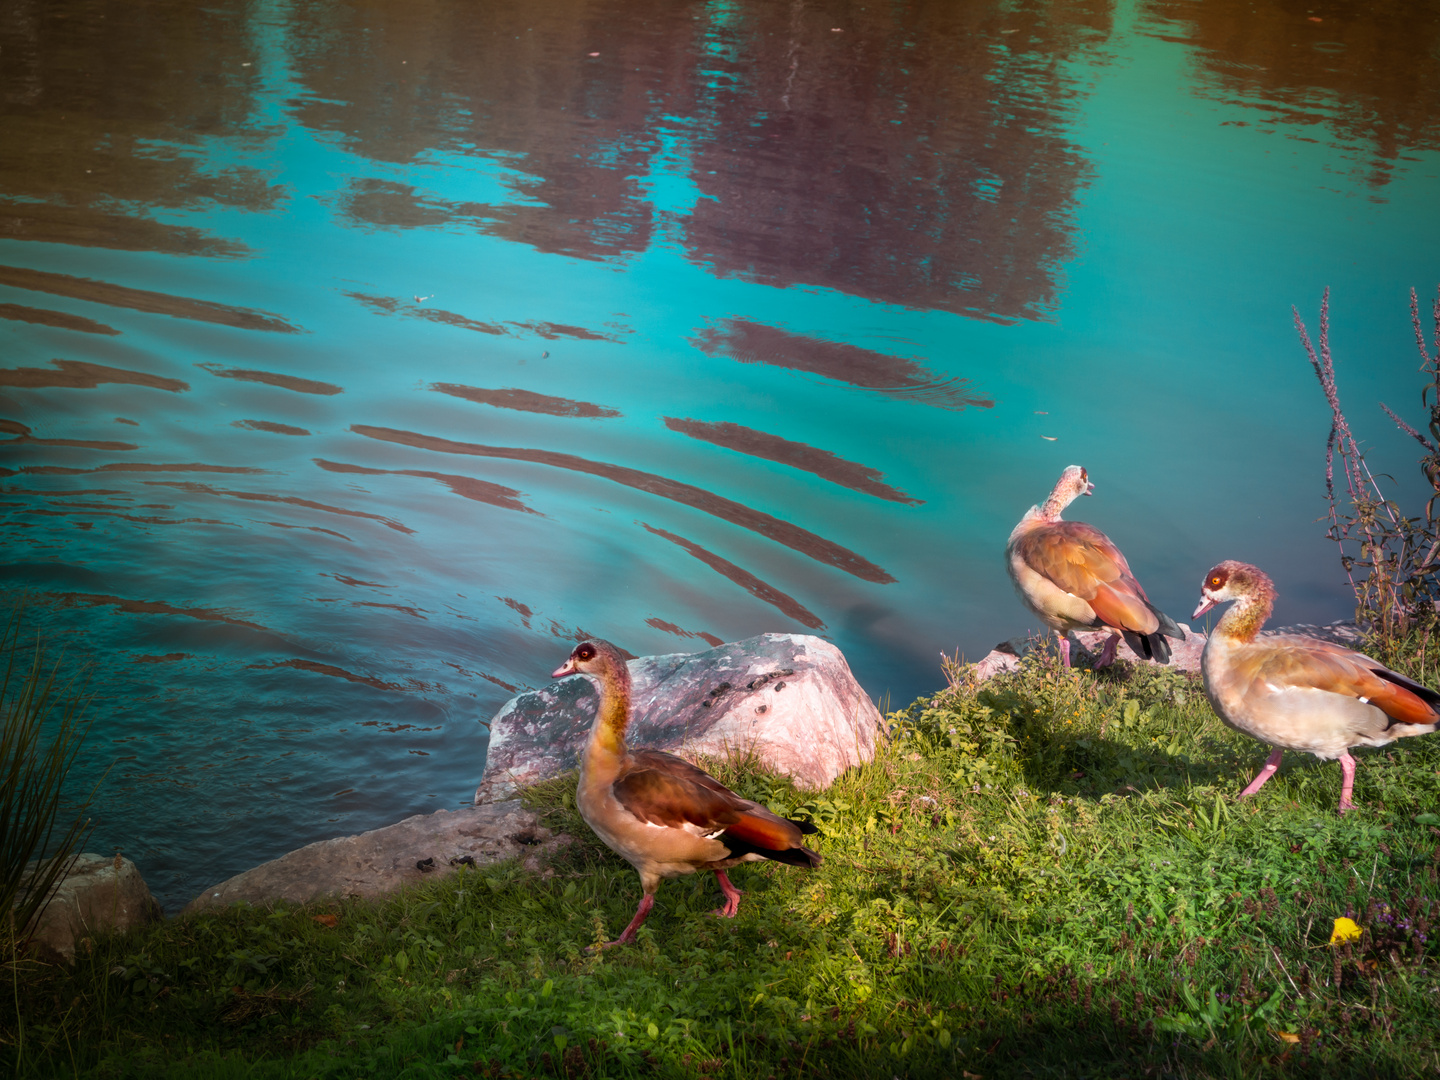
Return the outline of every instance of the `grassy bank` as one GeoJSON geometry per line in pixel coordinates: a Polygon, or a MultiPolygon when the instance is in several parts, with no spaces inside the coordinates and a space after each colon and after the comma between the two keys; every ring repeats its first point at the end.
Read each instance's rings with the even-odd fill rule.
{"type": "Polygon", "coordinates": [[[746,898],[733,922],[706,915],[721,900],[711,875],[666,883],[636,946],[588,955],[584,948],[621,930],[640,896],[636,874],[592,839],[573,809],[573,777],[535,787],[527,796],[575,840],[543,879],[507,865],[471,871],[382,904],[343,903],[172,920],[139,935],[98,942],[73,973],[11,964],[1,1018],[6,1062],[22,1077],[654,1076],[684,1078],[1103,1076],[1412,1076],[1440,1072],[1440,886],[1440,736],[1360,756],[1356,814],[1336,816],[1341,770],[1295,754],[1255,800],[1232,802],[1265,751],[1219,725],[1194,679],[1159,669],[1065,672],[1042,658],[977,690],[957,685],[892,716],[897,735],[872,764],[844,775],[818,799],[748,769],[715,767],[738,791],[820,824],[824,865],[813,873],[767,863],[731,872],[746,898]],[[1358,943],[1329,946],[1334,918],[1348,915],[1366,929],[1358,943]]]}

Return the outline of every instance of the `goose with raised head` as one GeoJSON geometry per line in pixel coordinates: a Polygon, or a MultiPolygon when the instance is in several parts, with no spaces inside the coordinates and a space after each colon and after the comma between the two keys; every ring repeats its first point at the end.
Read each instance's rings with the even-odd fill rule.
{"type": "Polygon", "coordinates": [[[626,661],[616,647],[600,639],[580,643],[552,677],[579,675],[589,678],[599,690],[599,704],[588,742],[581,754],[576,801],[582,817],[604,843],[632,865],[641,877],[642,897],[633,919],[611,946],[628,943],[649,914],[660,880],[706,870],[714,872],[726,902],[714,914],[732,918],[737,913],[742,893],[729,881],[726,870],[742,862],[772,860],[812,869],[821,864],[821,856],[802,844],[804,834],[817,832],[812,824],[782,818],[755,802],[740,797],[699,768],[670,753],[653,749],[628,749],[625,737],[631,714],[631,679],[626,661]]]}
{"type": "Polygon", "coordinates": [[[1095,665],[1102,668],[1112,663],[1122,636],[1138,656],[1168,664],[1171,652],[1165,637],[1184,640],[1184,630],[1151,603],[1117,546],[1101,531],[1086,523],[1061,520],[1062,511],[1077,497],[1090,495],[1095,488],[1083,466],[1069,465],[1062,473],[1046,502],[1029,510],[1011,532],[1006,551],[1007,567],[1020,599],[1058,636],[1063,665],[1070,666],[1070,633],[1079,630],[1107,630],[1110,634],[1095,665]]]}
{"type": "Polygon", "coordinates": [[[1327,641],[1294,634],[1259,635],[1272,610],[1276,593],[1270,578],[1255,566],[1232,560],[1218,564],[1204,577],[1196,618],[1223,602],[1234,601],[1209,636],[1201,659],[1206,694],[1223,723],[1274,748],[1267,761],[1239,797],[1254,795],[1277,770],[1284,750],[1306,751],[1323,760],[1338,760],[1344,773],[1338,812],[1351,810],[1355,763],[1348,751],[1357,746],[1383,746],[1399,738],[1434,732],[1440,724],[1440,694],[1392,670],[1368,656],[1327,641]]]}

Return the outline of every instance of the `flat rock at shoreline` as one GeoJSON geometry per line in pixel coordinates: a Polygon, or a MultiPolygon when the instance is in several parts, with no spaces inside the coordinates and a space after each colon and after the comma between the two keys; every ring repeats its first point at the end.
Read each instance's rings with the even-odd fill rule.
{"type": "MultiPolygon", "coordinates": [[[[1014,670],[1036,642],[1030,637],[1018,637],[998,644],[973,667],[976,680],[983,681],[1002,672],[1014,670]]],[[[1339,621],[1326,625],[1302,624],[1260,631],[1261,635],[1292,634],[1314,637],[1357,650],[1361,648],[1364,636],[1354,622],[1339,621]]],[[[1180,626],[1187,634],[1185,641],[1168,640],[1172,651],[1170,666],[1177,671],[1198,673],[1207,635],[1181,622],[1180,626]]],[[[1072,645],[1072,658],[1088,665],[1098,655],[1108,635],[1105,631],[1087,631],[1074,634],[1084,652],[1077,655],[1072,645]]],[[[1138,656],[1122,638],[1116,653],[1116,659],[1144,663],[1155,663],[1138,656]]]]}
{"type": "Polygon", "coordinates": [[[356,835],[316,842],[235,876],[205,890],[185,907],[184,914],[225,907],[242,901],[258,905],[278,901],[301,904],[332,897],[380,898],[410,885],[443,877],[463,866],[478,866],[518,856],[531,870],[539,867],[538,856],[566,841],[540,826],[537,814],[524,808],[519,799],[409,817],[396,824],[356,835]]]}
{"type": "MultiPolygon", "coordinates": [[[[872,757],[882,723],[877,707],[854,678],[840,650],[825,640],[809,635],[765,634],[697,653],[642,657],[628,662],[632,681],[632,722],[626,737],[630,745],[664,749],[691,758],[753,752],[766,767],[791,777],[801,788],[818,789],[827,786],[843,771],[872,757]]],[[[493,718],[485,771],[475,797],[477,804],[508,796],[517,789],[572,768],[589,732],[597,708],[598,694],[588,678],[570,677],[510,699],[493,718]]]]}

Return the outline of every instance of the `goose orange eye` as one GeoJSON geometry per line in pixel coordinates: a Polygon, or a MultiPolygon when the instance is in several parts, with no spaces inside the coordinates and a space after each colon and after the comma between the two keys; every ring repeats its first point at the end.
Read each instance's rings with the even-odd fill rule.
{"type": "Polygon", "coordinates": [[[579,647],[575,651],[575,656],[582,661],[587,661],[593,658],[596,654],[595,648],[587,643],[579,647]]]}
{"type": "Polygon", "coordinates": [[[1221,584],[1221,579],[1217,574],[1216,576],[1212,576],[1209,583],[1211,587],[1219,587],[1221,584]]]}

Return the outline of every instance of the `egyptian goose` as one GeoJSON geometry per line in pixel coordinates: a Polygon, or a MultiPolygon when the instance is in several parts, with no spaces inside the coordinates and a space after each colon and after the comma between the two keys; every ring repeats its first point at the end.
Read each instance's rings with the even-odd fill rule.
{"type": "Polygon", "coordinates": [[[1007,568],[1021,600],[1058,635],[1063,665],[1070,666],[1070,632],[1100,628],[1110,632],[1095,667],[1112,664],[1121,635],[1138,656],[1168,664],[1171,655],[1165,636],[1184,641],[1184,630],[1151,604],[1120,551],[1106,535],[1088,524],[1061,520],[1061,513],[1077,496],[1090,495],[1094,488],[1082,466],[1067,466],[1044,505],[1032,507],[1013,529],[1006,548],[1007,568]]]}
{"type": "Polygon", "coordinates": [[[1382,746],[1402,737],[1434,732],[1440,722],[1440,695],[1366,656],[1327,641],[1291,634],[1257,635],[1271,613],[1276,593],[1270,578],[1255,566],[1231,560],[1216,565],[1204,578],[1196,619],[1219,603],[1234,601],[1210,635],[1201,658],[1204,687],[1215,711],[1224,723],[1275,748],[1266,763],[1239,797],[1254,795],[1276,771],[1285,749],[1308,751],[1322,760],[1338,759],[1344,774],[1338,810],[1342,814],[1351,809],[1355,764],[1348,751],[1352,746],[1382,746]]]}
{"type": "Polygon", "coordinates": [[[733,918],[743,894],[731,884],[725,870],[742,862],[768,859],[805,867],[818,867],[822,857],[802,844],[802,834],[817,832],[814,825],[782,818],[757,803],[740,797],[698,768],[672,754],[654,749],[628,750],[624,741],[631,710],[631,680],[625,659],[613,645],[597,639],[580,643],[553,676],[584,675],[599,689],[599,705],[587,745],[581,754],[577,794],[580,815],[606,845],[635,867],[641,878],[643,895],[633,919],[611,946],[630,942],[650,911],[660,879],[713,870],[726,901],[714,914],[733,918]]]}

